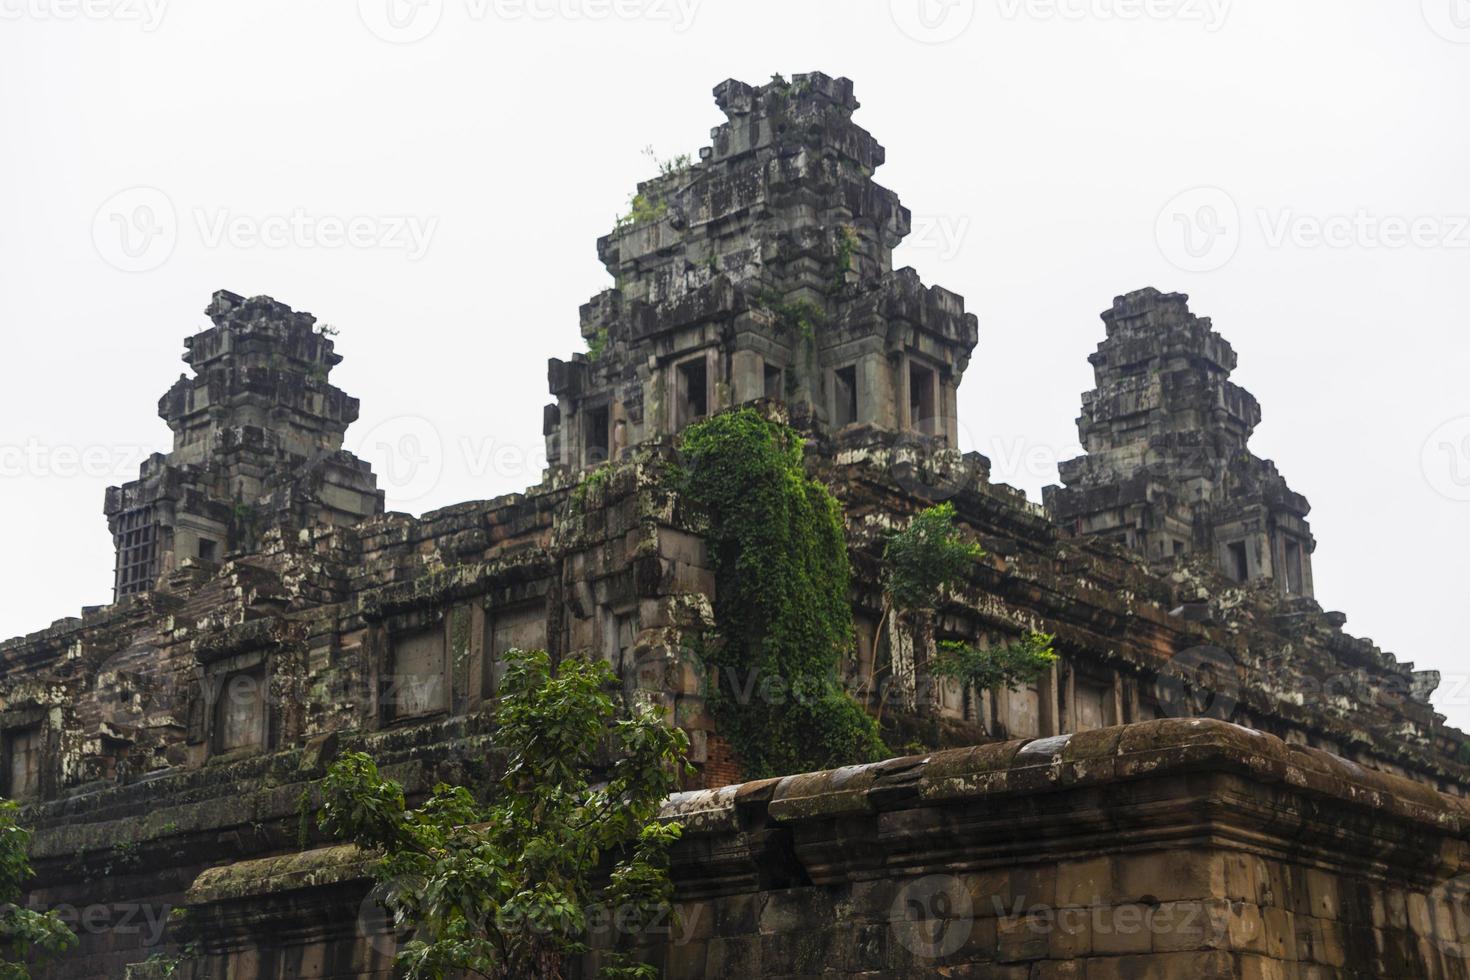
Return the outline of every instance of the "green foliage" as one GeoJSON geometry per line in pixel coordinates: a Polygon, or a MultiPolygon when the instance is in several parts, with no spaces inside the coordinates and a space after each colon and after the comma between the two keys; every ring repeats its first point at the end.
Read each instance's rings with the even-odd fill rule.
{"type": "Polygon", "coordinates": [[[601,327],[588,342],[588,358],[593,362],[597,362],[605,351],[609,337],[607,327],[601,327]]]}
{"type": "Polygon", "coordinates": [[[943,588],[962,578],[965,573],[984,553],[979,544],[962,540],[954,526],[955,509],[947,502],[922,510],[906,528],[889,535],[883,553],[882,583],[892,608],[902,613],[934,606],[943,588]]]}
{"type": "Polygon", "coordinates": [[[824,486],[804,473],[800,434],[747,409],[711,417],[684,430],[683,494],[709,519],[707,540],[716,571],[715,617],[718,634],[705,645],[713,711],[750,777],[785,774],[873,760],[887,754],[874,722],[839,685],[836,667],[852,645],[852,623],[848,592],[850,572],[840,506],[824,486]]]}
{"type": "Polygon", "coordinates": [[[0,980],[29,980],[30,974],[26,960],[40,961],[63,953],[76,945],[77,938],[55,912],[40,912],[18,905],[22,895],[22,884],[33,875],[28,858],[30,833],[17,824],[18,803],[0,799],[0,980]]]}
{"type": "Polygon", "coordinates": [[[656,165],[660,178],[669,177],[693,167],[693,161],[689,153],[682,153],[670,158],[662,158],[658,157],[652,145],[647,145],[642,152],[656,165]]]}
{"type": "Polygon", "coordinates": [[[1034,682],[1047,671],[1058,658],[1052,648],[1053,636],[1031,631],[1017,642],[994,648],[979,648],[959,641],[943,641],[939,643],[938,655],[930,668],[935,675],[956,680],[978,698],[984,692],[1004,686],[1012,689],[1034,682]]]}
{"type": "Polygon", "coordinates": [[[666,201],[649,192],[635,194],[630,200],[628,213],[618,217],[615,223],[615,230],[619,231],[659,220],[667,213],[668,206],[666,201]]]}
{"type": "MultiPolygon", "coordinates": [[[[497,742],[511,752],[506,773],[489,803],[481,803],[467,788],[439,785],[421,807],[410,810],[401,785],[383,776],[368,756],[348,753],[333,765],[324,781],[319,826],[327,833],[383,855],[374,872],[395,925],[412,933],[399,951],[399,964],[409,979],[454,977],[466,970],[486,977],[559,976],[562,957],[582,952],[591,914],[612,909],[625,929],[640,929],[668,910],[672,896],[666,849],[679,837],[680,826],[657,821],[660,805],[687,772],[687,737],[646,706],[621,719],[611,694],[617,683],[607,664],[569,658],[553,669],[545,652],[510,652],[497,719],[497,742]],[[610,879],[599,886],[599,869],[611,865],[610,879]]],[[[604,977],[653,978],[655,970],[615,956],[604,977]]]]}
{"type": "Polygon", "coordinates": [[[613,469],[611,463],[605,463],[586,475],[572,492],[572,497],[579,505],[585,502],[587,495],[595,489],[606,484],[612,475],[613,469]]]}
{"type": "Polygon", "coordinates": [[[859,243],[856,231],[853,226],[844,224],[840,227],[837,239],[835,272],[832,286],[834,291],[840,291],[845,284],[847,274],[852,268],[852,257],[859,243]]]}
{"type": "MultiPolygon", "coordinates": [[[[955,510],[951,503],[946,502],[921,510],[906,528],[889,534],[884,547],[880,577],[883,590],[883,606],[873,636],[874,662],[864,687],[865,693],[873,685],[880,671],[876,655],[885,626],[894,610],[901,615],[936,606],[944,588],[961,579],[972,564],[983,556],[983,551],[977,543],[963,541],[954,525],[955,510]]],[[[880,699],[879,717],[884,702],[880,699]]]]}
{"type": "Polygon", "coordinates": [[[756,307],[768,310],[776,316],[778,329],[801,337],[810,347],[815,341],[816,329],[826,321],[826,312],[818,305],[806,300],[786,302],[779,293],[767,290],[760,293],[755,297],[756,307]]]}

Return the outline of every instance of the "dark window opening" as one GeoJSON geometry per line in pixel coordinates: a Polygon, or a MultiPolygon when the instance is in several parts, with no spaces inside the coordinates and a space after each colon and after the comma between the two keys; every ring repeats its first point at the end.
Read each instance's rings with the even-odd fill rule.
{"type": "Polygon", "coordinates": [[[764,396],[769,399],[781,399],[784,394],[783,373],[782,368],[767,364],[764,369],[764,396]]]}
{"type": "Polygon", "coordinates": [[[7,798],[18,799],[39,795],[41,788],[42,758],[42,731],[39,725],[8,730],[4,734],[4,794],[7,798]]]}
{"type": "Polygon", "coordinates": [[[1298,595],[1302,594],[1304,589],[1304,573],[1303,550],[1301,544],[1294,540],[1287,540],[1286,545],[1286,562],[1287,588],[1290,593],[1298,595]]]}
{"type": "Polygon", "coordinates": [[[585,425],[585,465],[601,465],[609,460],[611,440],[610,429],[610,409],[606,406],[591,410],[587,415],[585,425]]]}
{"type": "Polygon", "coordinates": [[[157,577],[157,526],[150,506],[123,513],[119,519],[116,537],[115,598],[150,591],[157,577]]]}
{"type": "Polygon", "coordinates": [[[909,383],[909,417],[911,429],[933,436],[940,431],[936,410],[935,374],[932,370],[916,365],[911,365],[909,383]]]}
{"type": "Polygon", "coordinates": [[[204,538],[198,539],[198,557],[203,560],[208,561],[212,561],[216,560],[217,550],[217,542],[213,540],[204,538]]]}
{"type": "Polygon", "coordinates": [[[680,411],[679,418],[680,424],[686,424],[706,416],[708,412],[708,372],[706,360],[702,357],[678,365],[677,373],[680,411]]]}
{"type": "Polygon", "coordinates": [[[1184,542],[1176,540],[1173,543],[1173,555],[1177,557],[1183,555],[1185,551],[1185,547],[1184,542]]]}
{"type": "Polygon", "coordinates": [[[838,369],[834,372],[834,426],[841,427],[856,422],[858,415],[858,397],[856,367],[851,366],[838,369]]]}
{"type": "Polygon", "coordinates": [[[226,677],[218,692],[214,715],[214,745],[217,752],[223,753],[240,749],[264,746],[266,734],[266,690],[264,669],[233,673],[226,677]]]}
{"type": "Polygon", "coordinates": [[[1230,560],[1228,571],[1232,578],[1239,583],[1247,581],[1249,573],[1246,542],[1233,542],[1228,545],[1230,560]]]}

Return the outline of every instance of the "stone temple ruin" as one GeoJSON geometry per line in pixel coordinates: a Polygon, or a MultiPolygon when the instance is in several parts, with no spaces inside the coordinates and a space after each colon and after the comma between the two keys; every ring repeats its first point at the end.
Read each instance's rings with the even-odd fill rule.
{"type": "MultiPolygon", "coordinates": [[[[343,751],[366,751],[410,791],[486,778],[504,757],[490,737],[500,660],[513,647],[608,660],[630,698],[655,699],[689,735],[698,776],[666,809],[687,827],[673,859],[682,931],[634,940],[665,977],[1253,978],[1470,977],[1463,881],[1470,870],[1470,773],[1463,734],[1445,726],[1428,701],[1438,679],[1353,636],[1312,598],[1308,504],[1246,446],[1261,410],[1228,379],[1236,354],[1179,296],[1146,289],[1114,300],[1079,423],[1087,455],[1064,465],[1042,508],[990,479],[986,459],[957,450],[955,396],[980,334],[960,297],[891,265],[910,215],[873,177],[885,151],[855,123],[851,82],[813,73],[756,87],[727,80],[714,93],[727,118],[695,161],[677,161],[639,188],[631,215],[597,245],[616,284],[580,310],[589,351],[550,363],[546,478],[526,492],[413,516],[386,512],[369,468],[341,448],[358,403],[327,382],[338,355],[310,317],[273,300],[217,293],[185,359],[193,369],[160,403],[175,445],[105,503],[118,554],[115,603],[0,645],[0,779],[34,828],[32,903],[87,911],[80,947],[46,977],[391,977],[395,938],[372,908],[364,859],[351,849],[300,836],[299,802],[343,751]],[[698,526],[658,482],[688,422],[751,402],[805,433],[807,467],[842,501],[852,561],[858,668],[892,665],[891,736],[911,755],[872,765],[749,783],[710,715],[691,640],[712,626],[713,570],[698,526]],[[921,626],[879,631],[882,533],[940,499],[987,554],[921,626]],[[1037,684],[974,697],[926,671],[941,640],[999,644],[1032,629],[1054,634],[1059,660],[1037,684]]],[[[592,937],[578,975],[592,976],[612,936],[592,937]]]]}

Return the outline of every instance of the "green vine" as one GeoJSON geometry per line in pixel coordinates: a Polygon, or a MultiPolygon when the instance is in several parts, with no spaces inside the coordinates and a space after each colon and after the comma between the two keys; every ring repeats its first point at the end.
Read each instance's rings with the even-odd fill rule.
{"type": "Polygon", "coordinates": [[[588,357],[590,361],[595,362],[599,361],[605,351],[609,338],[607,327],[601,327],[588,341],[588,357]]]}
{"type": "Polygon", "coordinates": [[[703,645],[711,682],[710,703],[722,734],[731,742],[749,779],[875,760],[887,754],[873,719],[838,684],[838,665],[853,645],[853,627],[848,592],[850,573],[841,508],[825,486],[804,473],[802,437],[793,430],[745,409],[718,415],[689,427],[683,436],[684,466],[680,476],[684,497],[709,520],[708,543],[716,574],[716,634],[703,645]]]}
{"type": "Polygon", "coordinates": [[[807,365],[811,366],[815,358],[816,330],[826,323],[826,313],[819,305],[807,300],[788,302],[776,291],[764,290],[755,295],[754,304],[756,308],[766,310],[776,318],[779,332],[801,338],[804,345],[807,365]]]}
{"type": "Polygon", "coordinates": [[[857,233],[853,226],[845,224],[840,227],[837,238],[835,271],[832,286],[832,292],[839,292],[845,284],[847,274],[852,268],[852,258],[859,243],[857,233]]]}

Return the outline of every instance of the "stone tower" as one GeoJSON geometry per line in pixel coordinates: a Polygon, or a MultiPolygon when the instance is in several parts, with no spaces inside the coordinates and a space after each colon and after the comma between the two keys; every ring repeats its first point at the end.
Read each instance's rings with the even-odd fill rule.
{"type": "Polygon", "coordinates": [[[922,284],[914,270],[892,268],[892,251],[909,231],[911,218],[894,193],[872,181],[885,149],[850,118],[858,106],[850,81],[812,72],[755,86],[729,79],[715,88],[716,101],[727,117],[695,161],[681,159],[660,165],[661,175],[640,185],[629,215],[598,243],[599,255],[617,283],[581,308],[581,329],[590,351],[550,362],[549,387],[558,400],[546,410],[547,451],[552,467],[576,469],[602,463],[621,451],[726,407],[768,397],[799,406],[832,430],[858,425],[954,442],[956,391],[978,337],[978,323],[955,293],[922,284]]]}
{"type": "Polygon", "coordinates": [[[1064,487],[1047,487],[1044,500],[1056,519],[1083,533],[1109,539],[1158,561],[1194,553],[1213,555],[1226,575],[1238,581],[1269,580],[1284,594],[1312,596],[1311,556],[1315,543],[1306,519],[1308,500],[1288,487],[1272,462],[1253,455],[1246,445],[1262,414],[1255,397],[1228,379],[1238,360],[1232,347],[1203,319],[1189,312],[1186,295],[1147,288],[1115,299],[1112,309],[1102,314],[1107,337],[1090,357],[1098,387],[1084,394],[1078,432],[1088,455],[1060,464],[1064,487]]]}
{"type": "Polygon", "coordinates": [[[191,559],[209,564],[232,552],[255,547],[264,530],[291,529],[317,524],[351,524],[383,511],[384,498],[367,463],[342,449],[346,427],[358,417],[359,402],[328,382],[329,371],[341,360],[329,336],[312,328],[316,319],[267,297],[246,298],[219,290],[206,311],[214,326],[186,339],[184,359],[195,376],[182,375],[159,402],[159,413],[173,432],[172,452],[152,455],[141,467],[139,479],[108,489],[104,509],[116,548],[115,598],[152,590],[160,578],[191,559]]]}

